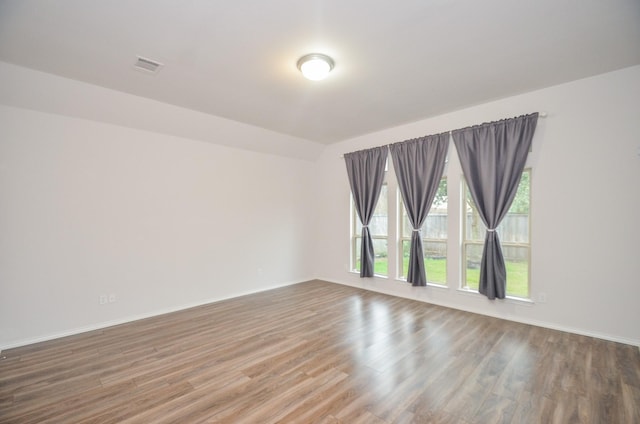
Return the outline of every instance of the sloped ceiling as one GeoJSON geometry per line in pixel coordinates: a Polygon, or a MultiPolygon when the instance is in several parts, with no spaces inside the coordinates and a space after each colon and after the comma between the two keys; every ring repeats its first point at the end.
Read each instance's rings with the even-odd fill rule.
{"type": "Polygon", "coordinates": [[[540,0],[536,1],[486,0],[321,1],[279,0],[218,1],[202,0],[120,0],[90,1],[0,0],[0,60],[7,62],[252,125],[317,143],[326,144],[492,100],[640,64],[640,2],[636,0],[540,0]],[[298,57],[314,52],[329,54],[337,65],[328,79],[318,82],[306,81],[295,68],[298,57]],[[137,71],[132,67],[138,55],[159,61],[164,65],[156,76],[137,71]]]}

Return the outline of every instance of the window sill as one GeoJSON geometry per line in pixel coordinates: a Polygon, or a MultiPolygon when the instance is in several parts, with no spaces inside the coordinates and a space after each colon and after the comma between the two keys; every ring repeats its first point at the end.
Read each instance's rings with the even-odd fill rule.
{"type": "MultiPolygon", "coordinates": [[[[374,274],[374,276],[372,277],[367,277],[370,278],[377,278],[388,279],[388,276],[378,274],[374,274]]],[[[360,275],[360,273],[359,271],[349,270],[348,272],[352,274],[354,274],[358,276],[360,275]]]]}
{"type": "MultiPolygon", "coordinates": [[[[506,296],[506,299],[497,299],[507,303],[511,303],[526,306],[531,306],[536,305],[534,301],[528,298],[522,298],[510,296],[506,296]]],[[[460,288],[456,290],[462,294],[469,295],[479,297],[486,297],[475,290],[460,288]]]]}
{"type": "MultiPolygon", "coordinates": [[[[450,288],[446,285],[438,284],[427,282],[427,287],[430,287],[442,289],[448,289],[450,288]]],[[[395,278],[395,281],[398,282],[406,284],[409,284],[406,279],[400,278],[395,278]]]]}

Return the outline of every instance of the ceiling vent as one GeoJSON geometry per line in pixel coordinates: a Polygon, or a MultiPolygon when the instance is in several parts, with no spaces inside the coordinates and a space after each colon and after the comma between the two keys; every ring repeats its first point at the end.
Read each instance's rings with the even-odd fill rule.
{"type": "Polygon", "coordinates": [[[164,65],[160,63],[147,58],[142,57],[138,56],[135,65],[134,63],[134,68],[141,71],[154,74],[158,72],[158,70],[164,65]]]}

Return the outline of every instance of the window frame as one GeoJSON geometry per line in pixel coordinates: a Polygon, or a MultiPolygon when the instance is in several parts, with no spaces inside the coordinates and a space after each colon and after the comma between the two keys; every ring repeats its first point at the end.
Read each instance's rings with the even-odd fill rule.
{"type": "MultiPolygon", "coordinates": [[[[411,234],[407,235],[404,234],[404,221],[406,214],[406,209],[403,202],[401,193],[398,188],[397,199],[398,197],[398,237],[397,250],[398,254],[397,265],[397,279],[403,281],[407,281],[404,272],[404,242],[411,242],[411,234]]],[[[444,243],[444,250],[446,254],[445,259],[445,281],[441,283],[437,282],[429,281],[429,275],[427,272],[427,284],[439,287],[448,287],[448,267],[449,229],[447,223],[447,238],[434,238],[422,237],[423,247],[428,243],[444,243]]],[[[443,180],[447,182],[447,199],[449,196],[449,187],[446,169],[440,180],[439,185],[443,180]]],[[[447,222],[449,219],[448,200],[447,202],[447,222]]],[[[422,228],[426,228],[426,219],[422,228]]],[[[429,212],[431,215],[432,208],[429,212]]]]}
{"type": "MultiPolygon", "coordinates": [[[[357,268],[358,256],[360,253],[358,247],[358,241],[361,241],[362,237],[361,232],[358,232],[358,227],[361,223],[354,204],[353,195],[350,195],[351,225],[350,246],[351,246],[349,271],[353,273],[360,273],[360,269],[357,268]]],[[[371,234],[372,241],[379,240],[386,241],[387,249],[387,274],[379,274],[375,272],[375,265],[374,268],[374,274],[376,277],[387,278],[389,277],[389,268],[388,264],[389,258],[389,224],[390,220],[389,209],[389,190],[390,188],[387,182],[387,170],[385,167],[385,175],[381,189],[387,188],[387,202],[386,206],[387,212],[387,228],[386,235],[371,234]]],[[[381,198],[377,200],[380,202],[381,198]]],[[[376,259],[374,257],[374,264],[376,259]]],[[[377,209],[379,203],[376,206],[377,209]]]]}
{"type": "MultiPolygon", "coordinates": [[[[460,289],[466,291],[476,293],[477,290],[468,286],[467,281],[467,248],[470,246],[484,246],[484,240],[467,240],[467,207],[466,198],[468,187],[465,177],[462,174],[461,181],[461,189],[460,216],[461,222],[460,277],[460,289]]],[[[523,297],[508,293],[509,276],[507,272],[506,293],[506,297],[510,299],[528,301],[532,300],[531,296],[532,292],[531,287],[532,282],[531,275],[532,266],[531,259],[532,246],[531,239],[532,230],[531,225],[532,198],[531,194],[532,176],[532,166],[525,166],[522,173],[529,173],[529,210],[527,218],[528,222],[528,243],[517,242],[499,241],[502,247],[526,248],[527,274],[527,294],[523,297]]],[[[482,221],[481,224],[486,232],[485,224],[482,221]]]]}

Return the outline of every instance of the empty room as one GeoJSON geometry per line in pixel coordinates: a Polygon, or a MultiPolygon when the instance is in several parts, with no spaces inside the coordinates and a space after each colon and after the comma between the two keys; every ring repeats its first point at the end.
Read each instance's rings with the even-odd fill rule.
{"type": "Polygon", "coordinates": [[[494,0],[304,1],[0,0],[0,423],[514,423],[640,423],[640,6],[638,0],[524,1],[494,0]]]}

